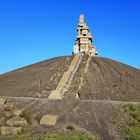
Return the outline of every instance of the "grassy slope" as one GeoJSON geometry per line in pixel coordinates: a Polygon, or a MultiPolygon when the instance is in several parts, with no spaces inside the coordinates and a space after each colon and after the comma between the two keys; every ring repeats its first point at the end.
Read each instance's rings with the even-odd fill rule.
{"type": "Polygon", "coordinates": [[[123,106],[122,110],[128,115],[129,115],[130,119],[127,125],[122,127],[122,129],[124,136],[127,140],[140,140],[140,105],[130,104],[126,104],[128,105],[123,106]]]}
{"type": "Polygon", "coordinates": [[[14,139],[18,140],[99,140],[99,138],[95,137],[92,136],[92,137],[85,134],[83,134],[74,130],[68,132],[67,133],[55,134],[48,135],[40,137],[23,137],[19,136],[14,139]]]}

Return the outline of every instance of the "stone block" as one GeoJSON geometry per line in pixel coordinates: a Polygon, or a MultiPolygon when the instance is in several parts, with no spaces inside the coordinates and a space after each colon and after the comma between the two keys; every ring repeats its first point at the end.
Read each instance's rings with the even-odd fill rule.
{"type": "Polygon", "coordinates": [[[11,102],[7,102],[4,106],[4,110],[7,111],[13,111],[15,108],[15,103],[11,102]]]}
{"type": "Polygon", "coordinates": [[[22,127],[12,127],[2,126],[4,127],[0,127],[0,131],[1,135],[16,135],[21,133],[22,131],[22,127]]]}
{"type": "Polygon", "coordinates": [[[15,116],[7,121],[7,125],[12,127],[13,126],[23,126],[21,127],[27,126],[28,123],[27,122],[25,119],[18,116],[15,116]]]}
{"type": "Polygon", "coordinates": [[[14,115],[17,116],[18,116],[22,115],[23,111],[22,109],[20,110],[18,110],[14,111],[14,115]]]}
{"type": "Polygon", "coordinates": [[[6,102],[6,99],[2,98],[0,98],[0,110],[6,102]]]}
{"type": "Polygon", "coordinates": [[[3,117],[1,118],[0,119],[0,126],[5,126],[6,124],[6,119],[7,118],[3,117]]]}
{"type": "Polygon", "coordinates": [[[61,92],[57,90],[53,90],[49,96],[48,99],[62,99],[62,97],[60,93],[61,92]]]}
{"type": "Polygon", "coordinates": [[[13,117],[13,112],[11,111],[5,111],[4,114],[5,118],[9,119],[9,118],[13,117]]]}
{"type": "Polygon", "coordinates": [[[40,121],[40,124],[43,125],[53,126],[56,125],[56,124],[58,120],[58,116],[56,115],[46,115],[42,117],[40,121]]]}

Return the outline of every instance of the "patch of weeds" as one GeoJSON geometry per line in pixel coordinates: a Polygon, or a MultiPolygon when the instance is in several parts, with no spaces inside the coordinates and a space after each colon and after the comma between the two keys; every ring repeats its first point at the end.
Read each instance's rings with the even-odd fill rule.
{"type": "Polygon", "coordinates": [[[67,130],[74,131],[75,130],[74,126],[72,126],[70,125],[66,127],[67,130]]]}
{"type": "Polygon", "coordinates": [[[122,131],[124,135],[124,137],[128,140],[140,140],[140,104],[129,104],[125,105],[120,109],[127,114],[130,118],[130,119],[127,125],[122,127],[122,131]]]}
{"type": "Polygon", "coordinates": [[[127,125],[129,126],[123,127],[123,132],[125,136],[126,139],[129,140],[140,140],[140,125],[136,125],[138,126],[134,125],[133,126],[127,125]]]}
{"type": "Polygon", "coordinates": [[[24,127],[23,126],[21,134],[26,134],[30,133],[33,127],[32,125],[29,125],[24,127]]]}
{"type": "Polygon", "coordinates": [[[129,104],[125,106],[128,110],[128,111],[132,111],[133,112],[137,110],[137,106],[133,104],[129,104]]]}
{"type": "Polygon", "coordinates": [[[2,126],[6,125],[6,118],[2,117],[1,119],[0,117],[0,126],[2,126]]]}
{"type": "Polygon", "coordinates": [[[88,136],[80,134],[76,134],[71,133],[67,134],[63,134],[53,135],[47,136],[43,139],[46,140],[93,140],[93,139],[88,137],[88,136]]]}
{"type": "Polygon", "coordinates": [[[130,115],[131,117],[139,122],[140,122],[140,112],[134,112],[130,113],[130,115]]]}
{"type": "Polygon", "coordinates": [[[110,122],[115,125],[116,123],[116,121],[114,120],[110,122]]]}
{"type": "Polygon", "coordinates": [[[122,108],[124,111],[126,113],[132,118],[136,121],[140,122],[140,104],[128,104],[122,107],[124,108],[122,108]]]}
{"type": "Polygon", "coordinates": [[[18,136],[14,139],[17,140],[45,140],[43,136],[41,137],[28,137],[22,136],[18,136]]]}
{"type": "Polygon", "coordinates": [[[99,138],[95,137],[91,137],[85,134],[75,131],[71,132],[65,133],[53,134],[52,134],[40,137],[20,137],[20,136],[15,139],[17,140],[99,140],[99,138]]]}

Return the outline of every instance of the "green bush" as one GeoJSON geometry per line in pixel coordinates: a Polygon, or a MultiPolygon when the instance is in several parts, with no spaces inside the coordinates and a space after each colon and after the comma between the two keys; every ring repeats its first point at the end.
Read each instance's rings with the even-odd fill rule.
{"type": "Polygon", "coordinates": [[[128,126],[123,126],[122,129],[124,136],[127,140],[140,140],[140,105],[136,104],[128,104],[124,106],[122,107],[124,108],[122,108],[125,113],[127,113],[128,116],[130,116],[130,119],[127,125],[128,126]]]}
{"type": "Polygon", "coordinates": [[[127,140],[140,140],[140,126],[126,126],[128,127],[124,127],[123,130],[125,137],[127,140]]]}
{"type": "Polygon", "coordinates": [[[66,127],[67,130],[74,131],[75,130],[74,126],[72,126],[70,125],[66,127]]]}
{"type": "Polygon", "coordinates": [[[94,138],[89,136],[85,134],[81,134],[80,132],[75,132],[77,131],[73,132],[59,134],[53,134],[45,136],[39,137],[27,137],[23,136],[25,137],[18,136],[16,139],[17,140],[100,140],[96,137],[94,138]]]}

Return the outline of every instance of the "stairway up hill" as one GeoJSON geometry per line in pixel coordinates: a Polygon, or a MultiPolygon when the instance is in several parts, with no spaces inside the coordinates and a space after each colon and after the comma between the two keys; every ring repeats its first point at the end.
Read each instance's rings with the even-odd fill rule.
{"type": "Polygon", "coordinates": [[[57,88],[55,89],[57,90],[53,90],[49,96],[48,98],[51,99],[60,99],[64,98],[64,93],[69,90],[70,85],[73,79],[74,75],[78,68],[81,61],[82,56],[76,55],[75,55],[67,71],[65,72],[64,73],[59,83],[58,84],[57,88]]]}

